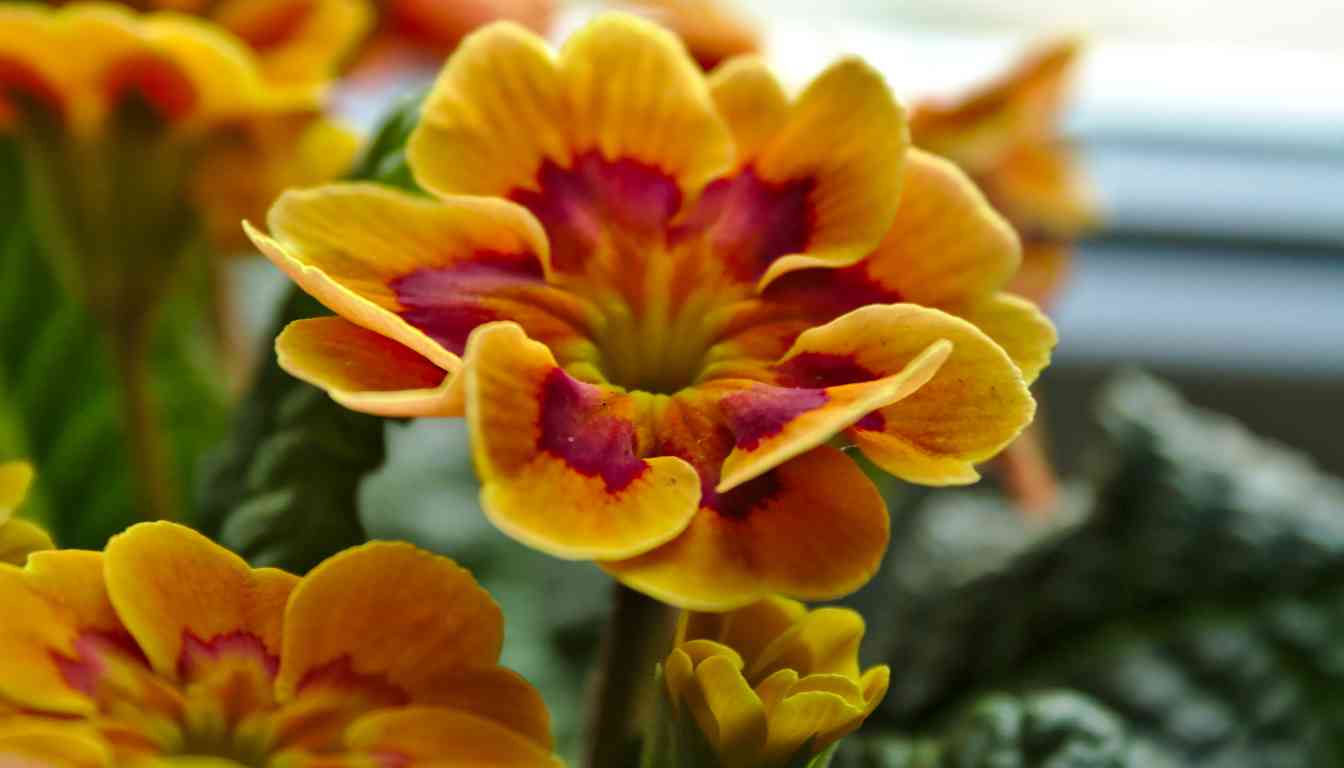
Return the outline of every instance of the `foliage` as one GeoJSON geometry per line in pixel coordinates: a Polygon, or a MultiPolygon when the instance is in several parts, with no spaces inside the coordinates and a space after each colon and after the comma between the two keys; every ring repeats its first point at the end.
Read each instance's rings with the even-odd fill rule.
{"type": "MultiPolygon", "coordinates": [[[[885,727],[907,732],[935,731],[982,690],[1073,689],[1116,715],[1153,756],[1174,765],[1344,765],[1344,656],[1335,640],[1344,624],[1344,484],[1321,474],[1300,457],[1255,438],[1226,419],[1192,411],[1164,386],[1135,376],[1113,385],[1100,410],[1112,452],[1094,492],[1079,494],[1073,512],[1045,527],[1032,528],[995,501],[969,494],[942,495],[920,509],[894,544],[888,569],[854,601],[880,630],[867,650],[893,666],[893,687],[884,705],[885,727]]],[[[1101,759],[1069,765],[1113,765],[1101,759]]]]}
{"type": "MultiPolygon", "coordinates": [[[[201,490],[199,528],[257,563],[303,572],[332,554],[367,539],[357,508],[360,481],[384,462],[383,419],[351,412],[330,400],[324,393],[288,375],[279,367],[270,345],[283,326],[294,320],[328,314],[321,304],[292,286],[270,330],[264,335],[261,367],[237,414],[229,440],[209,458],[201,490]]],[[[355,170],[353,177],[404,186],[411,182],[401,153],[418,111],[418,100],[412,100],[393,112],[378,131],[355,170]]]]}
{"type": "MultiPolygon", "coordinates": [[[[100,548],[109,536],[142,518],[135,505],[118,389],[102,327],[60,286],[24,216],[23,170],[14,145],[0,143],[0,457],[29,457],[38,469],[37,485],[25,512],[47,526],[62,547],[100,548]]],[[[220,437],[226,422],[226,396],[212,372],[213,362],[203,350],[199,310],[206,289],[203,264],[191,262],[178,276],[175,292],[159,319],[152,357],[152,385],[169,445],[178,499],[188,499],[196,458],[220,437]]]]}

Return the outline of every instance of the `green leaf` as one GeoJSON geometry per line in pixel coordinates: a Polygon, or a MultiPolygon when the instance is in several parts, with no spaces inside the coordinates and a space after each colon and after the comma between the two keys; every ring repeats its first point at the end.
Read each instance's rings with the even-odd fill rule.
{"type": "MultiPolygon", "coordinates": [[[[0,457],[27,457],[35,463],[39,477],[23,513],[46,526],[61,546],[98,549],[112,535],[142,518],[135,504],[119,392],[102,326],[61,288],[23,215],[22,167],[14,144],[0,141],[0,457]]],[[[151,385],[168,443],[170,467],[177,482],[176,495],[182,502],[190,498],[197,456],[223,433],[227,398],[200,347],[199,313],[202,270],[191,264],[176,277],[175,296],[161,311],[151,356],[151,385]]]]}
{"type": "MultiPolygon", "coordinates": [[[[337,551],[364,542],[367,537],[359,512],[358,491],[363,479],[384,461],[383,419],[349,411],[315,388],[281,371],[272,348],[274,338],[287,323],[330,313],[296,287],[291,287],[264,342],[259,358],[264,361],[236,415],[228,441],[209,457],[201,490],[199,528],[257,564],[275,566],[302,573],[337,551]]],[[[394,110],[375,134],[353,177],[414,188],[403,155],[404,144],[415,123],[419,102],[416,97],[394,110]]]]}
{"type": "Polygon", "coordinates": [[[1164,386],[1136,375],[1113,385],[1100,408],[1110,455],[1094,494],[1076,493],[1072,510],[1047,526],[1033,527],[1001,503],[976,493],[937,494],[907,524],[879,581],[855,600],[871,623],[886,630],[866,651],[892,666],[892,688],[883,706],[884,720],[905,730],[930,729],[986,689],[1074,688],[1104,704],[1175,765],[1342,765],[1344,756],[1344,647],[1336,641],[1344,627],[1344,483],[1323,475],[1302,457],[1256,438],[1226,419],[1191,410],[1164,386]]]}
{"type": "Polygon", "coordinates": [[[1161,768],[1168,763],[1131,735],[1123,720],[1087,697],[1068,691],[1043,691],[1020,696],[992,693],[975,702],[948,728],[938,736],[922,738],[891,734],[862,736],[843,742],[833,768],[1068,768],[1161,768]]]}

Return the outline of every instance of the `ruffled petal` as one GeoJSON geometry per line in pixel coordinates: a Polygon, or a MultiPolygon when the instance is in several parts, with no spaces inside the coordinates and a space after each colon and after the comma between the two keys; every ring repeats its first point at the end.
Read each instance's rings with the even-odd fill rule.
{"type": "Polygon", "coordinates": [[[503,667],[491,666],[468,668],[454,671],[427,684],[423,700],[425,704],[467,712],[495,722],[527,737],[540,746],[549,750],[553,745],[549,713],[539,692],[518,673],[503,667]]]}
{"type": "Polygon", "coordinates": [[[478,329],[469,342],[466,358],[466,412],[477,472],[482,482],[481,505],[494,524],[518,540],[559,557],[579,559],[624,557],[646,552],[682,532],[694,514],[701,484],[693,468],[681,459],[669,457],[642,458],[638,409],[633,397],[576,380],[559,367],[545,345],[529,339],[519,326],[502,322],[478,329]]]}
{"type": "Polygon", "coordinates": [[[26,583],[24,571],[14,566],[0,563],[0,604],[5,607],[5,631],[0,633],[0,699],[30,710],[71,715],[84,715],[93,712],[93,702],[82,692],[68,682],[55,654],[70,658],[77,656],[75,648],[81,630],[73,613],[50,601],[26,583]]]}
{"type": "MultiPolygon", "coordinates": [[[[933,377],[951,352],[951,343],[937,340],[888,376],[888,370],[862,368],[854,353],[793,352],[781,364],[789,374],[780,380],[788,386],[740,381],[717,381],[701,386],[702,391],[718,394],[718,408],[735,441],[732,452],[723,460],[716,492],[725,493],[753,479],[788,460],[823,443],[874,410],[892,404],[913,393],[933,377]],[[801,355],[827,354],[827,365],[849,362],[851,370],[870,371],[863,379],[835,384],[815,380],[797,371],[810,369],[801,355]]],[[[828,334],[832,327],[826,326],[803,333],[794,349],[811,349],[813,335],[828,334]]],[[[881,336],[868,339],[855,339],[853,343],[881,347],[881,336]]],[[[834,323],[845,325],[849,331],[854,325],[842,318],[834,323]]]]}
{"type": "Polygon", "coordinates": [[[515,190],[538,190],[543,167],[566,169],[579,154],[594,153],[609,161],[627,160],[668,173],[682,192],[692,193],[731,162],[731,141],[712,107],[703,78],[673,35],[651,23],[626,14],[604,14],[572,35],[556,59],[538,36],[512,23],[494,24],[467,38],[445,67],[424,106],[421,122],[411,139],[407,154],[420,184],[441,194],[511,195],[515,190]]]}
{"type": "Polygon", "coordinates": [[[493,768],[561,768],[563,763],[534,741],[491,720],[449,709],[428,707],[413,707],[388,710],[367,715],[354,723],[347,732],[345,741],[348,749],[360,753],[389,757],[399,764],[446,766],[489,766],[493,768]]]}
{"type": "MultiPolygon", "coordinates": [[[[787,695],[771,712],[769,741],[765,754],[765,764],[781,764],[806,749],[805,754],[816,754],[835,739],[823,740],[822,735],[862,721],[862,710],[838,693],[822,690],[808,690],[787,695]]],[[[801,680],[798,685],[805,685],[808,680],[801,680]]]]}
{"type": "Polygon", "coordinates": [[[763,59],[756,56],[741,56],[728,61],[713,71],[708,78],[711,95],[718,111],[731,132],[740,158],[750,159],[758,156],[789,118],[790,102],[783,88],[763,59]]]}
{"type": "Polygon", "coordinates": [[[895,219],[876,250],[856,270],[890,296],[889,302],[906,301],[936,306],[987,296],[1001,288],[1018,268],[1021,256],[1017,235],[1007,221],[995,212],[972,181],[952,163],[919,150],[910,151],[906,167],[906,183],[895,219]]]}
{"type": "Polygon", "coordinates": [[[716,641],[739,652],[747,665],[753,665],[762,651],[806,614],[806,607],[800,602],[777,596],[770,596],[758,602],[730,613],[715,613],[683,612],[678,625],[676,644],[700,638],[716,641]]]}
{"type": "Polygon", "coordinates": [[[887,471],[909,481],[930,485],[965,484],[979,478],[973,464],[990,458],[1013,440],[1032,420],[1036,406],[1021,372],[1001,347],[973,324],[941,311],[913,305],[876,305],[862,308],[846,316],[850,321],[886,326],[888,331],[874,333],[887,341],[881,352],[897,359],[917,353],[931,339],[945,339],[953,343],[953,351],[933,378],[911,395],[858,421],[847,433],[868,458],[887,471]]]}
{"type": "Polygon", "coordinates": [[[887,510],[876,488],[851,459],[838,450],[824,444],[727,493],[710,495],[685,532],[669,543],[640,557],[600,565],[624,583],[663,601],[689,609],[719,611],[745,606],[775,592],[807,599],[830,599],[849,593],[866,582],[878,568],[889,537],[887,510]]]}
{"type": "Polygon", "coordinates": [[[365,329],[340,317],[323,317],[296,321],[287,326],[277,339],[276,346],[279,364],[292,375],[322,388],[337,402],[350,409],[382,416],[407,417],[462,416],[462,394],[460,376],[445,371],[410,349],[387,337],[365,329]]]}
{"type": "Polygon", "coordinates": [[[863,617],[853,610],[823,607],[806,614],[785,632],[778,635],[758,654],[752,667],[748,669],[748,676],[753,679],[765,678],[781,669],[793,669],[802,676],[817,675],[838,675],[853,680],[859,679],[858,656],[859,646],[865,631],[863,617]]]}
{"type": "Polygon", "coordinates": [[[335,554],[310,572],[293,592],[284,615],[283,651],[276,686],[281,700],[292,698],[307,686],[324,684],[392,686],[415,703],[432,694],[435,679],[469,668],[495,665],[503,638],[503,618],[497,605],[466,571],[452,561],[403,543],[375,542],[335,554]]]}
{"type": "Polygon", "coordinates": [[[966,306],[949,308],[951,312],[971,322],[1003,348],[1019,369],[1028,384],[1032,383],[1049,363],[1052,350],[1059,338],[1053,323],[1030,301],[1003,292],[966,306]]]}
{"type": "Polygon", "coordinates": [[[480,323],[511,318],[562,351],[578,338],[571,322],[584,311],[574,298],[546,286],[544,272],[548,251],[545,236],[533,218],[518,206],[496,199],[458,197],[447,201],[426,200],[371,184],[335,184],[311,190],[285,193],[272,209],[268,220],[275,239],[250,231],[257,245],[301,286],[347,320],[400,342],[448,372],[456,372],[468,334],[480,323]]]}
{"type": "Polygon", "coordinates": [[[107,590],[117,613],[155,670],[167,678],[193,677],[200,664],[207,666],[219,656],[244,657],[272,671],[280,652],[282,621],[285,604],[298,578],[274,569],[252,569],[241,558],[191,529],[170,523],[141,523],[112,538],[105,549],[107,590]]]}
{"type": "Polygon", "coordinates": [[[765,139],[767,115],[758,115],[749,123],[739,114],[745,110],[740,92],[750,85],[735,80],[761,80],[765,75],[745,67],[719,85],[721,97],[735,115],[735,130],[744,131],[759,148],[758,154],[740,158],[742,170],[709,186],[688,219],[688,226],[701,232],[738,278],[764,286],[784,273],[807,267],[850,265],[869,253],[889,228],[898,205],[903,157],[908,143],[903,114],[880,75],[858,59],[844,59],[823,72],[805,89],[769,138],[765,139]]]}

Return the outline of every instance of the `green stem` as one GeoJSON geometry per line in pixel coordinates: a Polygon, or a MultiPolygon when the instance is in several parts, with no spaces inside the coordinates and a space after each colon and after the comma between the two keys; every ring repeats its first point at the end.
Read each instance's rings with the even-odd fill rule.
{"type": "Polygon", "coordinates": [[[611,615],[603,636],[600,661],[590,698],[585,748],[587,768],[626,768],[637,764],[637,744],[640,720],[652,709],[656,665],[669,650],[675,625],[673,608],[617,583],[613,586],[611,615]]]}
{"type": "Polygon", "coordinates": [[[152,324],[147,316],[140,316],[132,320],[109,327],[114,367],[119,380],[124,426],[127,435],[140,515],[149,520],[171,520],[176,516],[171,477],[167,469],[165,446],[149,376],[149,349],[152,336],[152,324]]]}

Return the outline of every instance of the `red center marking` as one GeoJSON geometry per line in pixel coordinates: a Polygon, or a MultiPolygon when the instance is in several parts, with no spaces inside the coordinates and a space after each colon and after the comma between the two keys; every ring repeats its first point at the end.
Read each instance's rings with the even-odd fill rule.
{"type": "Polygon", "coordinates": [[[399,314],[408,322],[454,353],[461,355],[470,332],[483,323],[507,318],[482,303],[494,294],[514,286],[543,283],[543,275],[540,261],[533,254],[513,254],[497,252],[483,252],[473,255],[470,259],[448,267],[420,269],[393,280],[389,285],[403,308],[399,314]]]}
{"type": "Polygon", "coordinates": [[[720,407],[735,437],[736,445],[743,450],[755,450],[761,441],[779,433],[791,422],[803,413],[817,409],[829,401],[829,396],[821,389],[790,388],[761,385],[728,395],[720,401],[720,407]]]}
{"type": "Polygon", "coordinates": [[[114,107],[122,105],[128,97],[138,96],[164,120],[169,122],[184,117],[197,104],[197,94],[194,86],[182,70],[167,59],[148,54],[140,54],[123,59],[110,69],[105,76],[103,84],[108,93],[109,101],[114,107]]]}
{"type": "Polygon", "coordinates": [[[608,492],[615,493],[625,489],[648,469],[648,465],[637,456],[634,425],[630,421],[603,413],[607,406],[599,388],[575,380],[559,368],[555,368],[545,377],[541,393],[541,434],[538,440],[538,448],[559,458],[577,472],[586,476],[601,476],[608,492]]]}

